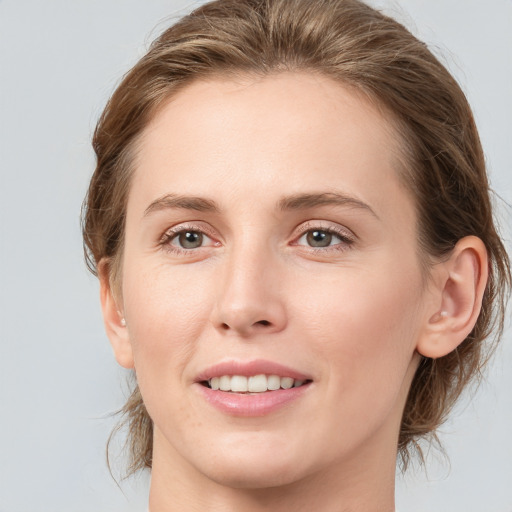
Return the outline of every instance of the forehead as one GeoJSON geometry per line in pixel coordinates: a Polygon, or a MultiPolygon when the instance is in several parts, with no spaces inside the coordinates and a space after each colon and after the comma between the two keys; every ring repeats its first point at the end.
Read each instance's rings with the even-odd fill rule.
{"type": "Polygon", "coordinates": [[[236,193],[242,195],[251,191],[269,200],[279,193],[295,194],[314,189],[334,188],[374,204],[377,211],[384,197],[408,196],[397,177],[400,164],[400,139],[393,126],[392,120],[363,95],[329,78],[311,73],[287,73],[265,77],[243,77],[239,79],[214,79],[193,82],[175,95],[159,110],[141,137],[135,163],[135,174],[130,194],[130,202],[136,195],[139,208],[165,193],[174,193],[209,196],[213,193],[228,200],[236,193]]]}

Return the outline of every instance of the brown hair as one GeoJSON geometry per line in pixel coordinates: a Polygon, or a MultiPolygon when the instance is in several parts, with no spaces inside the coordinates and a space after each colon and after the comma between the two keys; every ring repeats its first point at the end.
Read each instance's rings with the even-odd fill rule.
{"type": "MultiPolygon", "coordinates": [[[[88,266],[95,274],[99,261],[106,262],[113,287],[121,269],[126,202],[132,173],[133,152],[138,138],[161,104],[191,81],[215,75],[223,76],[249,73],[263,75],[288,70],[302,70],[320,73],[359,90],[389,111],[401,135],[407,164],[402,177],[416,198],[420,247],[426,262],[450,253],[458,239],[474,234],[484,242],[490,259],[489,278],[479,318],[470,335],[455,351],[437,360],[423,358],[416,372],[405,407],[399,437],[399,453],[406,464],[412,447],[419,449],[417,441],[428,434],[433,435],[467,384],[478,379],[481,369],[495,345],[492,340],[482,344],[493,332],[497,341],[502,334],[506,300],[511,278],[508,256],[495,228],[483,152],[470,108],[461,88],[428,48],[399,23],[357,0],[217,0],[200,7],[168,29],[154,41],[148,52],[125,77],[109,101],[96,127],[93,143],[98,163],[83,207],[83,233],[88,266]]],[[[128,474],[152,464],[152,425],[136,383],[133,393],[122,410],[128,428],[131,459],[128,474]]]]}

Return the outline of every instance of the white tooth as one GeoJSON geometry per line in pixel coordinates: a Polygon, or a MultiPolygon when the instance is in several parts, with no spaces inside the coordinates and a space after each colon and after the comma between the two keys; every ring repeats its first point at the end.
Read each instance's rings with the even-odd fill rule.
{"type": "Polygon", "coordinates": [[[248,381],[247,377],[236,375],[231,377],[231,391],[236,392],[247,392],[248,390],[248,381]]]}
{"type": "Polygon", "coordinates": [[[231,389],[231,377],[227,375],[223,376],[221,376],[219,380],[219,389],[223,391],[230,391],[231,389]]]}
{"type": "Polygon", "coordinates": [[[267,391],[267,379],[266,375],[262,374],[258,375],[249,377],[248,382],[248,392],[263,392],[267,391]]]}
{"type": "Polygon", "coordinates": [[[280,380],[280,387],[284,389],[288,389],[292,387],[294,382],[294,379],[290,377],[282,377],[280,380]]]}
{"type": "Polygon", "coordinates": [[[268,390],[276,390],[280,389],[281,385],[281,380],[279,376],[277,375],[269,375],[267,379],[267,384],[268,390]]]}
{"type": "Polygon", "coordinates": [[[305,382],[301,380],[295,380],[294,383],[294,387],[298,387],[302,385],[305,382]]]}
{"type": "Polygon", "coordinates": [[[218,377],[214,377],[210,379],[210,385],[211,389],[216,390],[218,390],[220,386],[220,378],[218,377]]]}

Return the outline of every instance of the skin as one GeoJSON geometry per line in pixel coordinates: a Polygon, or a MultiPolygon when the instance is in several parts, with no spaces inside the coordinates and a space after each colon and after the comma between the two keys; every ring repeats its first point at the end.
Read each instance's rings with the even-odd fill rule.
{"type": "Polygon", "coordinates": [[[214,511],[304,510],[378,512],[394,511],[394,474],[400,418],[420,353],[435,358],[454,349],[474,325],[485,283],[485,247],[472,236],[460,242],[450,259],[436,265],[426,280],[419,259],[414,199],[398,178],[400,153],[397,135],[383,113],[358,94],[327,78],[305,73],[285,73],[271,77],[194,82],[171,99],[151,121],[141,139],[128,203],[121,288],[117,296],[109,289],[107,277],[102,277],[102,301],[107,328],[118,362],[128,368],[134,367],[146,407],[155,424],[150,508],[152,512],[209,510],[214,511]],[[311,376],[313,382],[301,398],[264,417],[240,418],[216,410],[197,392],[196,375],[205,368],[226,360],[246,361],[264,359],[287,365],[311,376]],[[216,210],[192,208],[158,201],[172,193],[216,202],[216,210]],[[336,194],[346,198],[341,203],[298,202],[292,207],[282,201],[305,194],[336,194]],[[315,230],[334,231],[329,246],[311,248],[307,234],[315,230]],[[180,248],[180,229],[203,234],[203,244],[195,248],[180,248]]]}

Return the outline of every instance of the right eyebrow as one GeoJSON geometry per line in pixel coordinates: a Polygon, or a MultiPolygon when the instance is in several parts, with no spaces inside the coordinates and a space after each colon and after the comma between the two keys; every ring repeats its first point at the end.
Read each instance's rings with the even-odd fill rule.
{"type": "Polygon", "coordinates": [[[209,199],[195,196],[188,196],[172,194],[167,194],[153,201],[144,211],[144,218],[154,212],[169,209],[183,209],[204,212],[213,212],[218,213],[220,210],[214,201],[209,199]]]}

